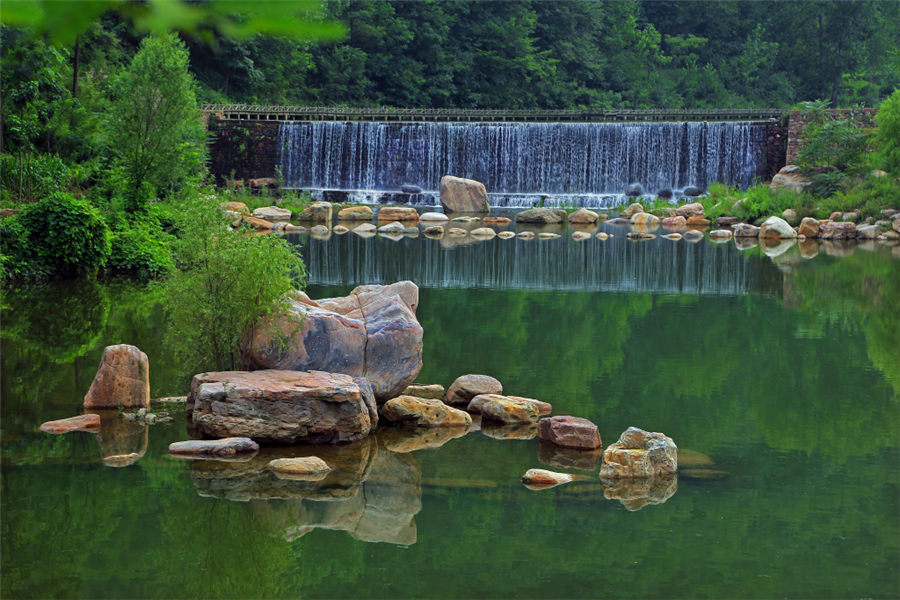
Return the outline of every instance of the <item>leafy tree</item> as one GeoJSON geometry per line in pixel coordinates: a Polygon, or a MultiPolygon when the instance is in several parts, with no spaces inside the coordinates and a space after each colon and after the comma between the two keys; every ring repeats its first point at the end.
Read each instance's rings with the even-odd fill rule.
{"type": "Polygon", "coordinates": [[[900,89],[896,89],[892,95],[881,104],[875,118],[877,128],[876,132],[878,144],[878,155],[885,170],[895,175],[900,175],[900,89]]]}
{"type": "Polygon", "coordinates": [[[117,90],[119,97],[109,114],[109,128],[110,144],[119,155],[128,177],[128,197],[130,210],[136,210],[144,206],[148,194],[170,187],[201,169],[203,133],[195,95],[195,83],[188,71],[188,55],[183,43],[173,34],[147,37],[142,43],[140,50],[124,75],[117,90]]]}
{"type": "Polygon", "coordinates": [[[177,268],[163,284],[164,305],[170,322],[171,344],[176,354],[183,363],[199,370],[224,370],[237,368],[239,342],[246,328],[279,306],[285,295],[303,282],[306,272],[301,258],[290,244],[274,235],[260,236],[246,230],[229,230],[227,219],[212,196],[182,201],[178,218],[179,238],[172,246],[177,268]]]}

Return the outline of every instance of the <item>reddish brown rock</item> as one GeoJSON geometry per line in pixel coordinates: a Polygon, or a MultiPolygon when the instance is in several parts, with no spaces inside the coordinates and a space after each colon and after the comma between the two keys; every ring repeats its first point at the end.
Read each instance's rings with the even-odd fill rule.
{"type": "Polygon", "coordinates": [[[203,373],[194,376],[186,410],[192,411],[194,427],[200,432],[213,437],[248,437],[258,442],[277,443],[341,443],[362,439],[373,430],[378,420],[375,402],[368,382],[364,379],[334,373],[274,370],[252,372],[240,371],[203,373]]]}
{"type": "Polygon", "coordinates": [[[418,288],[410,282],[399,282],[388,286],[359,286],[347,297],[323,299],[312,306],[294,297],[289,300],[286,312],[265,318],[244,337],[241,346],[240,367],[249,370],[268,369],[315,370],[367,378],[371,382],[377,401],[382,403],[398,395],[414,381],[422,366],[423,329],[415,317],[418,300],[418,288]],[[282,343],[286,336],[289,342],[282,343]]]}
{"type": "Polygon", "coordinates": [[[474,375],[470,374],[459,377],[451,386],[448,390],[443,403],[453,406],[468,406],[472,399],[481,394],[502,394],[502,385],[499,381],[492,377],[484,375],[474,375]]]}
{"type": "Polygon", "coordinates": [[[672,440],[663,434],[645,431],[631,426],[622,435],[617,442],[607,447],[604,454],[600,472],[600,478],[640,478],[673,475],[677,470],[677,448],[672,440]]]}
{"type": "Polygon", "coordinates": [[[406,425],[417,427],[469,426],[472,422],[472,418],[468,413],[451,407],[445,404],[440,400],[420,398],[412,396],[400,396],[385,402],[382,413],[385,419],[392,422],[402,422],[406,425]]]}
{"type": "Polygon", "coordinates": [[[184,456],[190,458],[207,456],[212,457],[228,457],[243,454],[255,453],[259,451],[259,445],[251,439],[246,437],[233,437],[214,440],[191,440],[172,443],[168,449],[170,454],[177,456],[184,456]]]}
{"type": "Polygon", "coordinates": [[[116,408],[120,406],[127,408],[149,408],[150,402],[149,373],[149,361],[147,355],[134,346],[123,344],[106,347],[97,373],[89,391],[84,400],[84,408],[116,408]]]}
{"type": "Polygon", "coordinates": [[[94,430],[99,429],[101,422],[100,417],[96,414],[86,414],[59,420],[44,422],[40,427],[40,430],[52,434],[61,434],[81,430],[94,430]]]}
{"type": "Polygon", "coordinates": [[[480,213],[489,213],[490,211],[487,193],[484,184],[476,181],[448,175],[441,178],[440,185],[440,202],[445,213],[473,212],[480,213]]]}
{"type": "Polygon", "coordinates": [[[563,447],[590,450],[602,447],[602,441],[597,426],[587,419],[569,416],[556,416],[539,420],[539,434],[541,441],[563,447]]]}
{"type": "Polygon", "coordinates": [[[681,228],[687,225],[687,219],[683,216],[676,216],[662,219],[661,223],[663,227],[670,229],[681,228]]]}
{"type": "Polygon", "coordinates": [[[418,212],[413,207],[383,207],[378,211],[377,218],[377,222],[418,222],[419,218],[418,212]]]}

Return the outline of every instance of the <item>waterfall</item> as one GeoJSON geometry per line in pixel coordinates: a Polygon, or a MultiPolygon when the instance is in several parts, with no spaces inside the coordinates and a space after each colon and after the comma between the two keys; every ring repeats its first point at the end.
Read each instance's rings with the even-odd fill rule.
{"type": "Polygon", "coordinates": [[[622,195],[629,184],[639,183],[649,195],[662,189],[681,190],[688,186],[704,187],[715,181],[748,187],[765,162],[760,149],[765,140],[765,129],[748,122],[672,123],[397,123],[356,122],[284,122],[279,129],[280,164],[287,187],[320,190],[346,190],[362,197],[380,198],[378,192],[396,191],[406,184],[417,186],[428,192],[412,198],[412,204],[436,205],[441,176],[452,175],[483,182],[495,206],[530,206],[546,196],[565,199],[562,203],[602,207],[622,195]]]}

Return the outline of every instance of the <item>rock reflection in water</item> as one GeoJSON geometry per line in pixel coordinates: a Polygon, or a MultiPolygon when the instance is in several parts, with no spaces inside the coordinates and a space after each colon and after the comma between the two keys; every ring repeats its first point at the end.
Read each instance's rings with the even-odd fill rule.
{"type": "Polygon", "coordinates": [[[659,477],[640,479],[602,479],[604,497],[608,499],[619,500],[628,511],[636,511],[648,505],[658,505],[664,503],[677,492],[677,475],[670,477],[659,477]]]}
{"type": "Polygon", "coordinates": [[[734,243],[737,249],[741,251],[749,250],[754,248],[759,245],[759,238],[755,237],[734,237],[734,243]]]}
{"type": "Polygon", "coordinates": [[[470,431],[470,427],[460,426],[458,427],[391,427],[380,432],[379,436],[385,448],[391,452],[404,453],[427,449],[436,449],[450,441],[464,436],[470,431]]]}
{"type": "Polygon", "coordinates": [[[316,528],[345,530],[357,540],[410,545],[416,542],[416,528],[414,517],[421,509],[421,472],[412,454],[391,452],[376,436],[370,437],[345,446],[306,446],[265,448],[252,460],[242,463],[199,460],[191,465],[190,475],[199,495],[236,501],[251,502],[260,519],[275,524],[288,540],[295,539],[316,528]],[[268,468],[268,463],[275,458],[318,456],[333,469],[318,481],[280,478],[268,468]]]}
{"type": "Polygon", "coordinates": [[[572,468],[582,470],[593,471],[597,469],[603,453],[602,449],[584,451],[575,449],[558,447],[550,444],[540,443],[536,452],[539,461],[552,467],[566,469],[572,468]]]}
{"type": "Polygon", "coordinates": [[[124,467],[135,463],[146,453],[148,445],[148,427],[140,422],[123,419],[117,410],[93,410],[89,412],[100,416],[101,424],[96,436],[103,464],[110,467],[124,467]]]}
{"type": "Polygon", "coordinates": [[[778,238],[774,239],[768,238],[759,238],[759,242],[763,250],[766,255],[773,258],[782,255],[790,249],[797,243],[797,239],[793,238],[789,239],[784,239],[778,238]]]}
{"type": "Polygon", "coordinates": [[[535,423],[527,424],[497,425],[490,423],[482,422],[480,430],[483,434],[495,439],[502,440],[531,440],[538,436],[538,425],[535,423]]]}

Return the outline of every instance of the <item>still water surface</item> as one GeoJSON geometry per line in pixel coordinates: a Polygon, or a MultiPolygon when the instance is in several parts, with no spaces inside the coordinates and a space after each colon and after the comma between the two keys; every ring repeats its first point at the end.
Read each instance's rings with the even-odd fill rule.
{"type": "Polygon", "coordinates": [[[612,226],[602,226],[617,235],[612,240],[496,240],[462,244],[445,239],[289,236],[303,251],[312,276],[308,291],[314,298],[348,293],[355,285],[411,279],[421,287],[418,316],[425,330],[424,365],[418,381],[448,386],[462,373],[485,373],[499,378],[506,392],[550,401],[556,414],[571,414],[595,421],[607,446],[631,425],[668,434],[679,445],[682,471],[674,485],[603,488],[593,456],[563,454],[540,445],[528,430],[483,428],[453,440],[435,433],[421,438],[392,427],[348,448],[269,448],[247,463],[188,461],[169,457],[167,444],[187,438],[184,421],[146,428],[112,418],[99,438],[89,432],[52,436],[36,431],[41,422],[78,414],[106,344],[134,343],[150,356],[152,397],[182,395],[188,378],[166,354],[164,320],[151,288],[134,284],[66,284],[4,291],[2,320],[2,586],[2,598],[526,597],[693,598],[897,598],[900,589],[900,263],[887,247],[822,247],[813,259],[795,246],[775,257],[725,244],[653,241],[633,244],[612,226]],[[280,481],[264,469],[272,457],[313,453],[339,467],[319,484],[280,481]],[[527,469],[541,467],[580,475],[576,483],[530,492],[518,479],[527,469]],[[126,448],[144,454],[132,466],[106,466],[101,456],[126,448]],[[728,475],[704,480],[685,470],[687,461],[728,475]]]}

